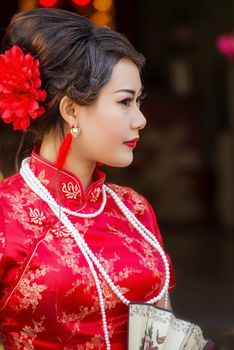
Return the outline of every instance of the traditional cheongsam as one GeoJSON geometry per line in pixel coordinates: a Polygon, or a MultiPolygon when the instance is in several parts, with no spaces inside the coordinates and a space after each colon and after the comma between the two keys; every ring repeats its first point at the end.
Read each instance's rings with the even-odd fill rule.
{"type": "MultiPolygon", "coordinates": [[[[1,182],[0,188],[0,334],[6,349],[67,350],[105,349],[105,345],[99,301],[95,283],[86,261],[70,232],[62,225],[46,203],[35,194],[25,183],[19,173],[1,182]]],[[[72,222],[85,239],[87,243],[125,297],[132,301],[146,301],[158,294],[164,283],[164,266],[159,255],[140,235],[124,216],[111,197],[107,193],[107,202],[104,210],[98,217],[85,219],[68,216],[72,222]]],[[[75,211],[90,213],[98,210],[102,202],[102,187],[106,176],[96,168],[93,175],[93,182],[84,195],[81,183],[77,177],[66,171],[59,172],[53,165],[33,152],[31,167],[37,177],[61,205],[75,211]]],[[[128,307],[118,300],[100,274],[98,272],[106,305],[106,312],[112,350],[123,350],[127,348],[128,307]]],[[[108,184],[113,189],[137,218],[162,241],[153,210],[145,199],[130,188],[108,184]]],[[[172,266],[170,288],[174,286],[174,276],[172,266]]]]}

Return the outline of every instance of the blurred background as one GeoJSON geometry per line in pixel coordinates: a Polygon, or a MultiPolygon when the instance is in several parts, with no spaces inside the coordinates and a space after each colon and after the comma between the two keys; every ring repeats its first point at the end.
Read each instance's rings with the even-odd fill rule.
{"type": "MultiPolygon", "coordinates": [[[[146,196],[151,202],[156,212],[159,225],[163,235],[166,249],[173,259],[177,280],[177,284],[174,292],[171,296],[173,308],[177,315],[200,324],[206,336],[215,340],[222,350],[234,350],[234,152],[234,1],[226,0],[221,2],[217,0],[194,1],[176,0],[52,0],[10,0],[0,2],[0,27],[1,38],[12,15],[17,11],[39,7],[56,7],[74,11],[89,17],[98,25],[107,25],[125,34],[146,58],[146,66],[143,71],[142,80],[148,94],[142,107],[148,121],[135,154],[135,162],[127,169],[117,169],[105,168],[109,181],[131,186],[146,196]]],[[[10,128],[0,123],[0,164],[1,176],[5,177],[14,173],[15,154],[21,138],[21,133],[12,133],[10,128]]]]}

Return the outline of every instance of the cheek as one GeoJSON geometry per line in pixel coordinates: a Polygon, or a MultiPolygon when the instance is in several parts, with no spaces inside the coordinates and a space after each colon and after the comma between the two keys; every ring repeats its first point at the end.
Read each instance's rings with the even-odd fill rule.
{"type": "Polygon", "coordinates": [[[112,140],[112,142],[116,141],[119,142],[123,142],[124,136],[124,131],[122,127],[123,126],[119,124],[109,123],[108,124],[106,123],[103,127],[103,136],[104,138],[109,139],[110,143],[112,140]]]}
{"type": "Polygon", "coordinates": [[[94,143],[98,142],[100,145],[103,144],[107,147],[107,143],[110,145],[116,142],[123,142],[126,136],[125,134],[126,132],[125,130],[127,127],[122,119],[120,114],[110,109],[109,113],[105,109],[105,113],[99,112],[88,126],[88,131],[89,137],[94,143]]]}
{"type": "Polygon", "coordinates": [[[93,137],[93,145],[95,145],[96,151],[99,153],[106,154],[111,154],[115,153],[120,150],[121,145],[123,141],[123,138],[121,130],[113,126],[113,124],[107,124],[107,123],[102,126],[100,124],[100,128],[99,130],[93,137]]]}

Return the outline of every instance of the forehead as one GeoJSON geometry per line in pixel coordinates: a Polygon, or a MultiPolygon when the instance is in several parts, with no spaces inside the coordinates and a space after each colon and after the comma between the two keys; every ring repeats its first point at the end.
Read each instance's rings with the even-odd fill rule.
{"type": "Polygon", "coordinates": [[[109,81],[106,85],[106,89],[111,90],[115,90],[123,88],[127,88],[139,91],[141,88],[141,83],[140,74],[138,68],[131,60],[124,58],[121,59],[121,60],[117,62],[113,69],[111,77],[109,81]]]}

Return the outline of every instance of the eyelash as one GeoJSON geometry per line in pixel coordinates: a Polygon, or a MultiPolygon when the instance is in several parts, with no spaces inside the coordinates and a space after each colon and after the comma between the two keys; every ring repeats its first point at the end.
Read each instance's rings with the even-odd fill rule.
{"type": "Polygon", "coordinates": [[[128,107],[130,104],[134,99],[130,98],[126,98],[126,99],[121,100],[119,103],[124,105],[128,107]]]}
{"type": "MultiPolygon", "coordinates": [[[[120,103],[126,106],[127,108],[130,104],[130,103],[134,101],[134,99],[132,98],[127,98],[122,100],[118,103],[120,103]]],[[[137,102],[139,105],[140,106],[146,95],[144,92],[137,100],[137,102]]]]}

